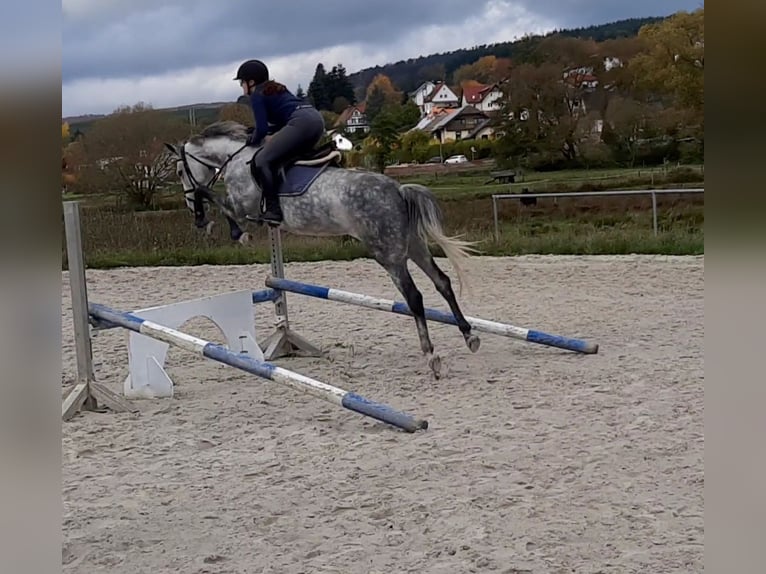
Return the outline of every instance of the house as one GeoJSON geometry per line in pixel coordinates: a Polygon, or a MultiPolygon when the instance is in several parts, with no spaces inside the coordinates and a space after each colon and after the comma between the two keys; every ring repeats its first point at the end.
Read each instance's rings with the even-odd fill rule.
{"type": "Polygon", "coordinates": [[[622,61],[616,57],[605,57],[603,62],[604,70],[608,72],[614,68],[622,67],[623,65],[622,61]]]}
{"type": "Polygon", "coordinates": [[[479,110],[486,112],[499,111],[502,106],[502,101],[503,93],[498,84],[488,85],[473,83],[463,86],[460,104],[461,108],[470,105],[479,110]]]}
{"type": "Polygon", "coordinates": [[[410,93],[410,97],[418,106],[422,116],[428,115],[438,108],[458,108],[460,104],[460,100],[456,94],[448,87],[446,83],[440,81],[436,83],[432,82],[423,82],[417,89],[410,93]]]}
{"type": "Polygon", "coordinates": [[[493,135],[493,130],[490,117],[484,112],[469,105],[459,108],[450,109],[446,108],[430,114],[428,118],[424,118],[414,129],[420,129],[431,135],[435,139],[442,143],[467,139],[487,139],[493,135]]]}
{"type": "Polygon", "coordinates": [[[337,127],[344,126],[344,131],[351,134],[359,132],[366,133],[371,129],[365,111],[365,102],[358,104],[349,106],[342,111],[334,125],[337,127]]]}
{"type": "Polygon", "coordinates": [[[445,108],[436,108],[427,114],[423,115],[416,125],[408,131],[412,131],[417,130],[427,131],[427,127],[438,119],[450,114],[452,110],[445,108]]]}
{"type": "Polygon", "coordinates": [[[425,103],[425,98],[432,92],[436,85],[433,81],[426,81],[422,83],[417,88],[408,94],[409,98],[415,102],[415,103],[422,111],[425,103]]]}
{"type": "Polygon", "coordinates": [[[570,69],[563,73],[563,78],[565,83],[572,87],[585,90],[594,90],[598,85],[598,78],[594,75],[592,67],[580,67],[578,68],[570,69]]]}

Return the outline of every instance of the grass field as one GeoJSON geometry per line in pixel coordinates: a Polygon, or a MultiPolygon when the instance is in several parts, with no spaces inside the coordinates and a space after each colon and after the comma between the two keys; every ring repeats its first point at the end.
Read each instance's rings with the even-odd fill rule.
{"type": "MultiPolygon", "coordinates": [[[[481,253],[489,255],[509,255],[534,253],[567,254],[619,254],[623,253],[704,254],[704,199],[703,194],[658,196],[659,234],[653,234],[650,197],[631,197],[539,199],[536,205],[525,206],[516,201],[499,201],[500,240],[495,242],[491,194],[517,192],[526,187],[537,192],[684,187],[704,187],[704,170],[698,166],[680,169],[598,170],[524,174],[524,181],[512,184],[488,184],[489,172],[432,177],[419,175],[405,180],[430,186],[442,202],[448,232],[475,241],[481,253]]],[[[266,230],[253,229],[253,242],[247,246],[231,243],[223,218],[210,237],[194,228],[191,215],[182,205],[179,189],[158,197],[157,210],[125,211],[111,195],[84,198],[83,238],[87,264],[93,268],[147,265],[239,264],[268,262],[269,254],[266,230]]],[[[366,250],[351,238],[321,238],[286,235],[283,240],[286,259],[294,261],[348,260],[366,256],[366,250]]]]}

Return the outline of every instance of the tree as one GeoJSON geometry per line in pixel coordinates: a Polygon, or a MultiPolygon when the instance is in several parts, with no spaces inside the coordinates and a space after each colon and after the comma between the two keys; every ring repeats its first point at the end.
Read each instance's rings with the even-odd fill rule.
{"type": "Polygon", "coordinates": [[[668,97],[673,104],[693,109],[701,113],[704,107],[704,7],[691,13],[680,12],[659,23],[645,26],[640,29],[639,36],[644,42],[646,50],[634,58],[630,63],[637,87],[658,95],[668,97]]]}
{"type": "Polygon", "coordinates": [[[368,120],[371,124],[382,110],[386,104],[386,96],[384,91],[378,86],[374,86],[367,96],[366,101],[365,114],[368,120]]]}
{"type": "Polygon", "coordinates": [[[641,140],[647,136],[645,132],[650,116],[650,109],[645,104],[633,99],[622,97],[614,97],[610,101],[606,109],[603,138],[605,143],[611,148],[616,160],[631,167],[634,165],[641,140]]]}
{"type": "Polygon", "coordinates": [[[132,107],[128,106],[120,108],[110,115],[95,122],[82,141],[83,163],[86,167],[82,184],[93,191],[98,188],[102,191],[118,191],[126,194],[130,205],[142,208],[150,207],[157,189],[175,180],[175,160],[166,153],[164,142],[179,140],[188,135],[188,127],[182,119],[154,109],[142,103],[132,107]]]}
{"type": "Polygon", "coordinates": [[[540,160],[550,165],[564,160],[572,162],[578,155],[576,138],[577,118],[570,104],[579,94],[571,87],[562,82],[561,65],[549,63],[539,66],[524,64],[514,68],[508,81],[504,86],[505,102],[502,117],[506,118],[500,130],[504,135],[498,149],[499,153],[505,153],[519,161],[524,156],[537,156],[536,160],[540,160]]]}
{"type": "Polygon", "coordinates": [[[70,128],[68,122],[62,122],[62,146],[66,146],[71,141],[70,128]]]}
{"type": "MultiPolygon", "coordinates": [[[[371,122],[369,136],[366,141],[366,150],[374,159],[377,167],[382,173],[386,164],[401,146],[399,139],[401,134],[414,126],[420,117],[419,109],[413,102],[409,101],[404,104],[394,103],[386,103],[371,122]]],[[[382,93],[381,87],[376,87],[372,92],[376,93],[382,93]]]]}
{"type": "Polygon", "coordinates": [[[341,114],[351,103],[344,97],[339,96],[334,98],[332,107],[332,111],[337,114],[341,114]]]}
{"type": "Polygon", "coordinates": [[[429,145],[433,140],[429,134],[422,130],[414,130],[404,133],[400,138],[400,143],[402,155],[401,159],[405,161],[412,161],[425,162],[429,157],[429,145]]]}
{"type": "Polygon", "coordinates": [[[396,148],[396,144],[398,137],[396,122],[394,116],[389,112],[381,112],[377,116],[371,123],[369,135],[365,142],[364,150],[366,154],[372,157],[378,170],[382,173],[396,148]]]}
{"type": "Polygon", "coordinates": [[[430,81],[436,82],[439,81],[445,81],[447,74],[445,65],[442,63],[434,63],[422,67],[417,71],[415,80],[418,85],[423,82],[430,81]]]}
{"type": "Polygon", "coordinates": [[[368,86],[366,92],[366,98],[368,98],[376,88],[380,90],[383,95],[385,103],[394,104],[401,102],[402,98],[402,92],[397,89],[389,77],[383,74],[377,74],[372,80],[368,86]]]}
{"type": "Polygon", "coordinates": [[[347,76],[345,68],[342,64],[336,64],[332,69],[326,78],[327,91],[331,102],[335,102],[336,98],[344,98],[350,104],[356,103],[356,98],[353,86],[347,76]]]}
{"type": "Polygon", "coordinates": [[[249,127],[253,127],[255,123],[252,110],[248,104],[236,103],[231,103],[223,106],[220,110],[218,116],[218,121],[234,121],[249,127]]]}
{"type": "Polygon", "coordinates": [[[598,48],[595,40],[570,37],[556,34],[542,39],[535,48],[533,56],[533,63],[541,64],[546,63],[559,65],[563,70],[585,66],[596,66],[599,61],[595,59],[598,54],[598,48]]]}
{"type": "Polygon", "coordinates": [[[305,100],[306,96],[306,94],[303,89],[301,85],[299,84],[295,93],[296,97],[302,100],[305,100]]]}
{"type": "Polygon", "coordinates": [[[327,75],[326,71],[322,63],[318,63],[316,67],[314,76],[308,87],[308,98],[315,107],[320,110],[330,110],[332,102],[328,88],[327,75]]]}
{"type": "Polygon", "coordinates": [[[313,105],[319,110],[336,111],[335,106],[339,98],[343,98],[347,102],[347,105],[356,103],[356,97],[353,86],[347,76],[345,68],[342,64],[336,64],[328,74],[322,63],[319,63],[316,68],[314,76],[308,88],[308,96],[313,105]]]}
{"type": "Polygon", "coordinates": [[[473,63],[461,66],[453,74],[453,83],[457,84],[461,84],[467,81],[475,81],[482,84],[490,84],[498,82],[508,76],[510,72],[510,61],[506,58],[498,58],[493,55],[481,57],[473,63]]]}

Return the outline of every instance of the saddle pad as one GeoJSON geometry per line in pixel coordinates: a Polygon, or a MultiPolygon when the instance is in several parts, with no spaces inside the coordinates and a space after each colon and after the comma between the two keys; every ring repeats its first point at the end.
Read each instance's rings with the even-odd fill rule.
{"type": "Polygon", "coordinates": [[[295,165],[291,166],[287,171],[282,174],[281,182],[279,186],[279,196],[299,196],[306,192],[306,191],[313,182],[323,171],[330,166],[326,163],[318,166],[295,165]]]}

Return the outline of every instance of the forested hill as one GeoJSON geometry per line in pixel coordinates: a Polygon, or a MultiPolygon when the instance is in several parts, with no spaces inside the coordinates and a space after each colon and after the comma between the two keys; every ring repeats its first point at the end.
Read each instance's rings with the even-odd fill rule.
{"type": "Polygon", "coordinates": [[[543,38],[556,34],[564,36],[595,40],[599,42],[610,39],[635,36],[642,26],[663,20],[665,17],[646,17],[621,20],[600,25],[553,31],[546,35],[530,36],[514,41],[483,45],[447,52],[430,55],[363,69],[348,76],[355,89],[358,98],[377,74],[383,74],[389,77],[398,89],[408,92],[414,90],[422,81],[443,79],[449,81],[453,72],[462,66],[470,64],[483,57],[493,55],[499,58],[509,58],[518,63],[527,61],[536,46],[543,38]]]}

